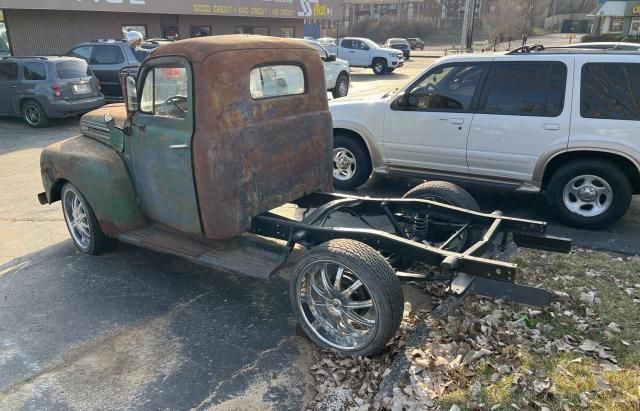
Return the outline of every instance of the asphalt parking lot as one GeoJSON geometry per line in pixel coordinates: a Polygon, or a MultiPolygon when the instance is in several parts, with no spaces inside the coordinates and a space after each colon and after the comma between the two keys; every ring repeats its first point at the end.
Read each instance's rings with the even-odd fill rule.
{"type": "MultiPolygon", "coordinates": [[[[313,381],[308,372],[313,349],[306,339],[299,336],[289,308],[286,280],[291,271],[291,263],[268,283],[214,272],[175,258],[120,244],[113,252],[94,258],[77,252],[68,237],[59,204],[40,206],[35,195],[40,191],[39,152],[48,144],[77,134],[78,119],[55,120],[51,128],[34,130],[15,119],[0,119],[0,248],[0,409],[85,408],[110,409],[133,408],[200,409],[299,408],[313,395],[313,381]]],[[[551,234],[572,237],[580,245],[640,255],[637,237],[640,227],[640,201],[636,199],[626,217],[612,228],[598,232],[569,229],[554,223],[542,196],[472,190],[484,210],[502,209],[507,214],[552,221],[551,234]]],[[[402,86],[426,67],[433,60],[416,57],[390,76],[375,77],[370,70],[353,70],[350,99],[381,93],[402,86]]],[[[378,176],[357,193],[374,196],[398,196],[419,181],[378,176]]]]}

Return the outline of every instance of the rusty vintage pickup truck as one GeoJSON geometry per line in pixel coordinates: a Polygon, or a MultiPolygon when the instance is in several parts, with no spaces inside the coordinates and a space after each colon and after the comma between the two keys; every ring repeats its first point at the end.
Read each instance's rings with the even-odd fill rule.
{"type": "Polygon", "coordinates": [[[551,294],[545,290],[515,284],[517,266],[485,257],[489,248],[513,240],[517,245],[567,253],[571,241],[546,236],[546,223],[505,217],[501,213],[483,214],[467,191],[448,183],[428,182],[409,192],[404,198],[381,199],[332,194],[333,145],[332,124],[328,107],[322,63],[316,51],[302,42],[270,37],[233,35],[183,40],[156,48],[141,66],[137,78],[122,72],[122,82],[125,104],[105,106],[82,117],[79,136],[48,146],[41,154],[41,169],[44,191],[37,196],[43,205],[61,200],[66,224],[77,249],[89,254],[103,253],[114,239],[178,256],[221,271],[267,278],[280,267],[294,247],[307,251],[295,268],[289,291],[293,311],[302,329],[314,343],[355,355],[371,355],[383,349],[398,327],[403,313],[403,297],[400,280],[432,280],[432,272],[450,283],[451,301],[459,301],[471,292],[542,306],[550,301],[551,294]],[[406,271],[416,260],[435,268],[427,273],[406,271]],[[277,211],[285,203],[301,212],[293,217],[277,211]]]}

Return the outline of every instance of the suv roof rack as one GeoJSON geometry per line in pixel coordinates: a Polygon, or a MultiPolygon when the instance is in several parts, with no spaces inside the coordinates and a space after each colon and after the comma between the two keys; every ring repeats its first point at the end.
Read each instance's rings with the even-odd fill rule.
{"type": "Polygon", "coordinates": [[[599,49],[584,47],[586,48],[566,47],[561,46],[555,47],[555,46],[546,48],[543,46],[525,46],[517,48],[506,54],[507,55],[515,55],[532,53],[539,54],[600,54],[623,55],[638,55],[640,52],[635,50],[605,49],[599,49]]]}
{"type": "Polygon", "coordinates": [[[31,59],[48,60],[48,57],[42,56],[6,56],[1,58],[3,59],[1,60],[14,59],[31,59]]]}
{"type": "Polygon", "coordinates": [[[535,51],[537,52],[545,50],[545,46],[541,44],[534,44],[532,45],[524,45],[520,47],[518,47],[507,53],[505,54],[510,55],[525,53],[530,53],[535,51]]]}

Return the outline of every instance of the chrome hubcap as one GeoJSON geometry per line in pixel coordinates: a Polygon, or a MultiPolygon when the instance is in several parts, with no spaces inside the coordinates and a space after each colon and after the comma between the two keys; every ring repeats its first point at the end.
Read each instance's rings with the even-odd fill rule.
{"type": "Polygon", "coordinates": [[[63,204],[66,222],[70,232],[75,242],[82,248],[86,248],[89,246],[91,237],[91,231],[85,205],[77,194],[71,190],[67,190],[63,199],[63,204]]]}
{"type": "Polygon", "coordinates": [[[341,80],[339,84],[339,89],[338,87],[339,93],[342,97],[343,96],[347,95],[348,87],[347,81],[345,80],[341,80]]]}
{"type": "Polygon", "coordinates": [[[35,125],[39,123],[40,121],[40,114],[37,108],[33,106],[29,105],[30,106],[25,107],[25,117],[28,122],[35,125]]]}
{"type": "Polygon", "coordinates": [[[377,329],[378,317],[376,306],[367,287],[352,270],[342,264],[328,260],[314,261],[303,268],[297,280],[296,285],[298,308],[302,315],[304,321],[315,335],[327,344],[340,350],[356,350],[367,345],[374,336],[377,329]]]}
{"type": "Polygon", "coordinates": [[[382,72],[384,67],[382,63],[376,63],[375,66],[375,70],[378,72],[382,72]]]}
{"type": "Polygon", "coordinates": [[[336,179],[344,181],[351,179],[355,175],[357,168],[356,160],[355,157],[351,151],[345,148],[335,148],[333,153],[334,157],[333,164],[334,170],[333,174],[336,179]]]}
{"type": "Polygon", "coordinates": [[[613,191],[607,181],[597,176],[591,175],[582,175],[574,178],[567,183],[563,191],[563,201],[565,206],[572,212],[584,217],[594,217],[602,214],[608,210],[612,203],[613,199],[613,191]]]}

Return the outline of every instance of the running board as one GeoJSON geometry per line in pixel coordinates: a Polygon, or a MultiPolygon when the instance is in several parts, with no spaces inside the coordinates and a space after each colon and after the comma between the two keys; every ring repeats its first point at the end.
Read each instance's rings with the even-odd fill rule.
{"type": "Polygon", "coordinates": [[[227,240],[213,240],[186,235],[164,227],[152,225],[147,227],[122,234],[117,237],[121,241],[162,253],[181,257],[197,264],[205,266],[214,270],[234,274],[245,275],[263,279],[267,279],[282,266],[289,254],[288,248],[275,241],[251,234],[244,234],[227,240]]]}

